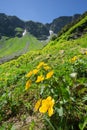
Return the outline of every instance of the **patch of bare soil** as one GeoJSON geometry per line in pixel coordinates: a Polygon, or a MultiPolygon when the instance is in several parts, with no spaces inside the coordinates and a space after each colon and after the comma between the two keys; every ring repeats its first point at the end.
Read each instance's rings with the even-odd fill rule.
{"type": "Polygon", "coordinates": [[[45,128],[43,118],[42,120],[42,115],[37,113],[33,114],[32,116],[28,115],[21,115],[21,120],[20,117],[17,117],[11,118],[7,121],[7,125],[8,124],[12,123],[13,124],[11,130],[43,130],[45,128]]]}

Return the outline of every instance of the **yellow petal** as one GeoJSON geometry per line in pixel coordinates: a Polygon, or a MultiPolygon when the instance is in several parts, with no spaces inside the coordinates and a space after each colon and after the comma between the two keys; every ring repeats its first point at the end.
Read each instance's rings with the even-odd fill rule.
{"type": "Polygon", "coordinates": [[[50,96],[49,96],[45,99],[49,101],[53,98],[50,96]]]}
{"type": "Polygon", "coordinates": [[[44,69],[47,70],[52,69],[48,66],[44,66],[44,69]]]}
{"type": "Polygon", "coordinates": [[[31,86],[32,81],[30,80],[29,79],[26,83],[25,91],[26,90],[31,86]]]}
{"type": "Polygon", "coordinates": [[[38,75],[36,82],[37,83],[38,83],[44,80],[44,79],[43,75],[39,76],[38,75]]]}
{"type": "Polygon", "coordinates": [[[55,103],[54,99],[53,98],[49,104],[52,108],[53,107],[55,103]]]}
{"type": "Polygon", "coordinates": [[[37,74],[39,70],[38,69],[34,69],[33,72],[33,74],[37,74]]]}
{"type": "Polygon", "coordinates": [[[39,110],[41,113],[46,113],[48,109],[49,108],[45,105],[44,105],[40,107],[39,110]]]}
{"type": "Polygon", "coordinates": [[[42,99],[40,99],[36,102],[34,110],[37,111],[39,108],[41,104],[42,99]]]}
{"type": "Polygon", "coordinates": [[[26,76],[26,77],[30,77],[33,73],[33,71],[30,71],[26,76]]]}
{"type": "Polygon", "coordinates": [[[37,69],[41,68],[45,63],[44,62],[40,62],[38,66],[37,65],[37,69]]]}
{"type": "Polygon", "coordinates": [[[51,78],[53,74],[53,70],[49,72],[48,72],[46,76],[46,80],[47,79],[51,78]]]}
{"type": "Polygon", "coordinates": [[[48,115],[51,116],[53,115],[53,107],[50,107],[48,110],[48,115]]]}

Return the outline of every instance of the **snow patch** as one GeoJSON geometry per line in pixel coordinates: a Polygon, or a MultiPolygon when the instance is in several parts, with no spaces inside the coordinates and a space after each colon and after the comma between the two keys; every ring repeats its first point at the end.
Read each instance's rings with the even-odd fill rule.
{"type": "Polygon", "coordinates": [[[26,29],[25,29],[22,35],[22,36],[26,35],[27,31],[26,29]]]}
{"type": "Polygon", "coordinates": [[[50,37],[54,32],[52,30],[49,30],[50,37]]]}

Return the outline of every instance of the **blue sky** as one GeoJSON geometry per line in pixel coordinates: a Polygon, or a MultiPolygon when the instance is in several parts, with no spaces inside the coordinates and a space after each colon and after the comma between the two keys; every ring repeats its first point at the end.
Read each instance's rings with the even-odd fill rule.
{"type": "Polygon", "coordinates": [[[87,12],[87,0],[0,0],[0,13],[5,13],[5,14],[13,16],[13,15],[17,16],[21,19],[25,21],[31,20],[40,22],[45,23],[51,23],[53,19],[54,19],[60,16],[71,16],[77,13],[81,13],[81,14],[85,12],[86,10],[87,12]]]}

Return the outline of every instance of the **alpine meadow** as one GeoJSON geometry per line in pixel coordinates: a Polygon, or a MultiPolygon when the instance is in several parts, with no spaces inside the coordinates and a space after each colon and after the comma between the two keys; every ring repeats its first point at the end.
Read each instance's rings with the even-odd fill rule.
{"type": "Polygon", "coordinates": [[[85,14],[79,15],[75,15],[74,20],[72,20],[72,17],[61,17],[55,20],[50,24],[46,24],[44,25],[40,23],[35,23],[32,21],[24,23],[17,18],[16,19],[20,21],[19,24],[15,25],[14,27],[9,25],[9,20],[14,20],[14,18],[8,17],[3,14],[2,17],[2,21],[6,16],[7,20],[7,23],[10,27],[11,30],[15,30],[11,35],[8,30],[1,29],[4,25],[3,20],[0,29],[0,89],[0,130],[87,130],[87,12],[83,13],[85,14]],[[58,31],[57,27],[60,21],[62,25],[58,31]],[[62,23],[60,19],[67,19],[62,23]],[[49,37],[49,29],[51,33],[49,37]],[[26,33],[23,35],[24,31],[26,33]]]}

